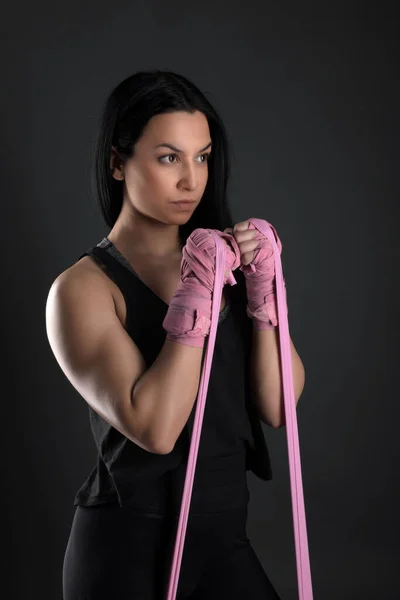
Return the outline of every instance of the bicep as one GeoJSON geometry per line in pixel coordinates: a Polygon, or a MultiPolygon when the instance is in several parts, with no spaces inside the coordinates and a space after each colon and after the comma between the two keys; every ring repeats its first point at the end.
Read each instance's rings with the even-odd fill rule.
{"type": "Polygon", "coordinates": [[[131,402],[133,388],[146,368],[143,356],[118,319],[111,294],[97,275],[87,277],[62,278],[53,283],[48,296],[46,306],[46,326],[49,343],[59,366],[75,389],[98,414],[124,435],[145,449],[144,432],[139,421],[133,422],[133,414],[131,402]]]}

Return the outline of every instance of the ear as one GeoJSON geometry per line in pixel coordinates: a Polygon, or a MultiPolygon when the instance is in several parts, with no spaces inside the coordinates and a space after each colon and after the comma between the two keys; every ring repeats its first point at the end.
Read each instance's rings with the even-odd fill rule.
{"type": "Polygon", "coordinates": [[[112,177],[117,180],[124,180],[123,164],[118,152],[114,146],[112,146],[110,161],[110,166],[112,177]]]}

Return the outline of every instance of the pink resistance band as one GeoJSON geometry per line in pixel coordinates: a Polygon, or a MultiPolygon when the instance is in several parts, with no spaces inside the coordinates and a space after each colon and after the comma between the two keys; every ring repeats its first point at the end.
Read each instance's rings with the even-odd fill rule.
{"type": "MultiPolygon", "coordinates": [[[[299,600],[312,600],[313,596],[310,567],[300,457],[299,442],[293,384],[293,379],[286,295],[279,249],[272,228],[268,222],[260,219],[248,219],[257,229],[269,239],[274,251],[274,256],[280,349],[283,378],[283,388],[289,463],[297,572],[299,600]]],[[[216,247],[215,282],[212,301],[211,324],[203,368],[200,379],[196,410],[185,478],[183,495],[166,600],[175,600],[177,592],[195,471],[204,412],[221,302],[225,263],[224,243],[218,234],[210,230],[215,239],[216,247]]],[[[231,285],[237,283],[232,274],[234,281],[230,280],[231,285]]]]}

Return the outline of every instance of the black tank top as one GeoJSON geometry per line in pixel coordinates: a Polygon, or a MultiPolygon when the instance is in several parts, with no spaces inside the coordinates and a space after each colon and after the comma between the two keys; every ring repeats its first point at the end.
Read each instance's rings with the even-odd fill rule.
{"type": "MultiPolygon", "coordinates": [[[[216,511],[233,502],[241,504],[248,499],[245,472],[250,469],[259,479],[270,480],[272,475],[268,450],[258,414],[249,394],[249,364],[252,324],[245,311],[246,302],[244,276],[239,269],[234,274],[238,284],[224,287],[227,304],[220,313],[208,388],[191,502],[191,512],[209,507],[216,511]]],[[[91,506],[107,503],[117,503],[121,506],[160,513],[170,510],[177,514],[180,506],[197,401],[195,401],[192,411],[172,451],[166,455],[148,452],[127,438],[88,406],[91,429],[98,451],[96,465],[75,496],[74,505],[91,506]]],[[[121,290],[126,304],[126,330],[141,352],[148,369],[159,354],[166,339],[166,330],[161,326],[169,306],[139,278],[126,259],[106,237],[100,243],[84,252],[77,260],[88,254],[105,267],[105,271],[121,290]]]]}

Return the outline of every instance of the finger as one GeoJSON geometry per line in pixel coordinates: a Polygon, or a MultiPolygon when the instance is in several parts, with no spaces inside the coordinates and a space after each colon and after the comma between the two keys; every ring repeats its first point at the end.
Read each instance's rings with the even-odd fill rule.
{"type": "Polygon", "coordinates": [[[250,264],[253,259],[254,255],[254,251],[249,251],[242,254],[241,259],[241,263],[244,265],[246,265],[250,264]]]}
{"type": "Polygon", "coordinates": [[[254,230],[246,230],[248,231],[237,232],[234,236],[238,244],[242,245],[244,244],[257,243],[258,245],[258,241],[254,239],[255,235],[254,234],[254,230]]]}
{"type": "Polygon", "coordinates": [[[246,221],[240,222],[235,225],[234,228],[234,232],[239,231],[245,231],[248,229],[249,225],[249,221],[248,220],[246,221]]]}
{"type": "Polygon", "coordinates": [[[240,249],[242,254],[253,251],[259,246],[259,241],[255,240],[247,240],[240,243],[240,249]]]}

